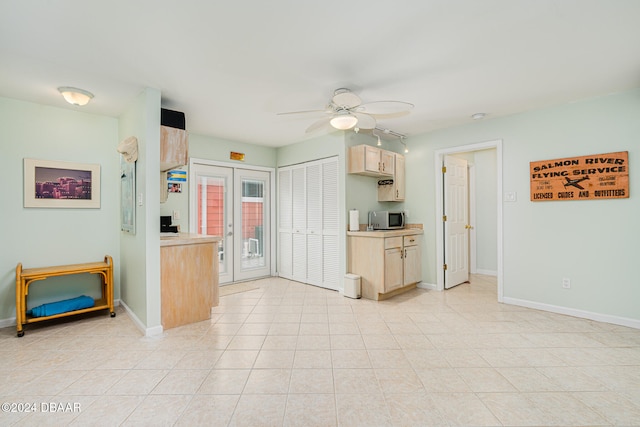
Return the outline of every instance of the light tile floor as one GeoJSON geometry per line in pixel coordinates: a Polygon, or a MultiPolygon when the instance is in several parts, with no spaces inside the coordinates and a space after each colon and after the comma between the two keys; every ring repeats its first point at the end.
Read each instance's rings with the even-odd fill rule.
{"type": "Polygon", "coordinates": [[[496,303],[495,279],[485,276],[473,276],[471,282],[442,293],[417,289],[384,302],[348,299],[332,291],[277,278],[255,281],[259,289],[223,297],[211,321],[165,331],[164,336],[145,339],[121,308],[114,320],[107,315],[93,315],[79,320],[28,326],[24,338],[16,338],[14,328],[0,329],[0,399],[11,410],[30,409],[36,412],[0,412],[0,425],[251,426],[584,426],[640,426],[640,330],[496,303]]]}

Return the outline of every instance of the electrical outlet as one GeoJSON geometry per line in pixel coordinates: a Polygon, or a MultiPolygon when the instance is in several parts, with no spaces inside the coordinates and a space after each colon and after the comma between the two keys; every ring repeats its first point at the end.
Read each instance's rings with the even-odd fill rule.
{"type": "Polygon", "coordinates": [[[174,210],[173,213],[173,220],[180,220],[181,216],[180,215],[180,211],[174,210]]]}
{"type": "Polygon", "coordinates": [[[562,281],[562,287],[565,289],[570,289],[571,287],[571,280],[568,278],[563,278],[562,281]]]}

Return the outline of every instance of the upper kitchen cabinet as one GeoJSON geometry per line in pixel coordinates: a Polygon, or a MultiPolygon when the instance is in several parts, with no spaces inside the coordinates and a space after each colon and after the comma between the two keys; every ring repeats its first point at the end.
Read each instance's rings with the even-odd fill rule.
{"type": "Polygon", "coordinates": [[[348,173],[355,174],[378,177],[393,177],[395,168],[395,153],[364,144],[355,146],[349,148],[348,169],[348,173]]]}
{"type": "Polygon", "coordinates": [[[188,136],[186,130],[165,126],[161,126],[160,166],[161,171],[166,171],[188,164],[188,136]]]}
{"type": "Polygon", "coordinates": [[[394,175],[392,180],[381,180],[384,182],[378,184],[378,201],[404,201],[405,197],[405,158],[402,154],[393,153],[394,159],[394,175]]]}
{"type": "Polygon", "coordinates": [[[161,108],[161,115],[160,164],[161,173],[188,164],[188,136],[186,130],[186,125],[185,114],[182,112],[161,108]]]}

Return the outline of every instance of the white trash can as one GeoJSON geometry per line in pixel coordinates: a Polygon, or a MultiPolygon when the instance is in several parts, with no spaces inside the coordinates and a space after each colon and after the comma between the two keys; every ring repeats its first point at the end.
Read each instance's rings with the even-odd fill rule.
{"type": "Polygon", "coordinates": [[[356,299],[361,297],[361,278],[359,275],[351,274],[346,274],[344,278],[344,296],[347,297],[356,299]]]}

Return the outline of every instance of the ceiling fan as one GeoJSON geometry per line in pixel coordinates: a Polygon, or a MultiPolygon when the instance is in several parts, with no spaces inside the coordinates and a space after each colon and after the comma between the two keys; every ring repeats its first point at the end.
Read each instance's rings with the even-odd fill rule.
{"type": "Polygon", "coordinates": [[[415,106],[411,103],[399,101],[378,101],[362,103],[360,97],[347,88],[340,88],[335,90],[333,95],[328,104],[324,109],[278,113],[278,115],[284,115],[318,113],[324,113],[326,116],[310,125],[305,132],[310,133],[328,124],[339,130],[347,130],[353,128],[368,130],[376,128],[376,118],[385,118],[398,117],[407,114],[415,106]]]}

